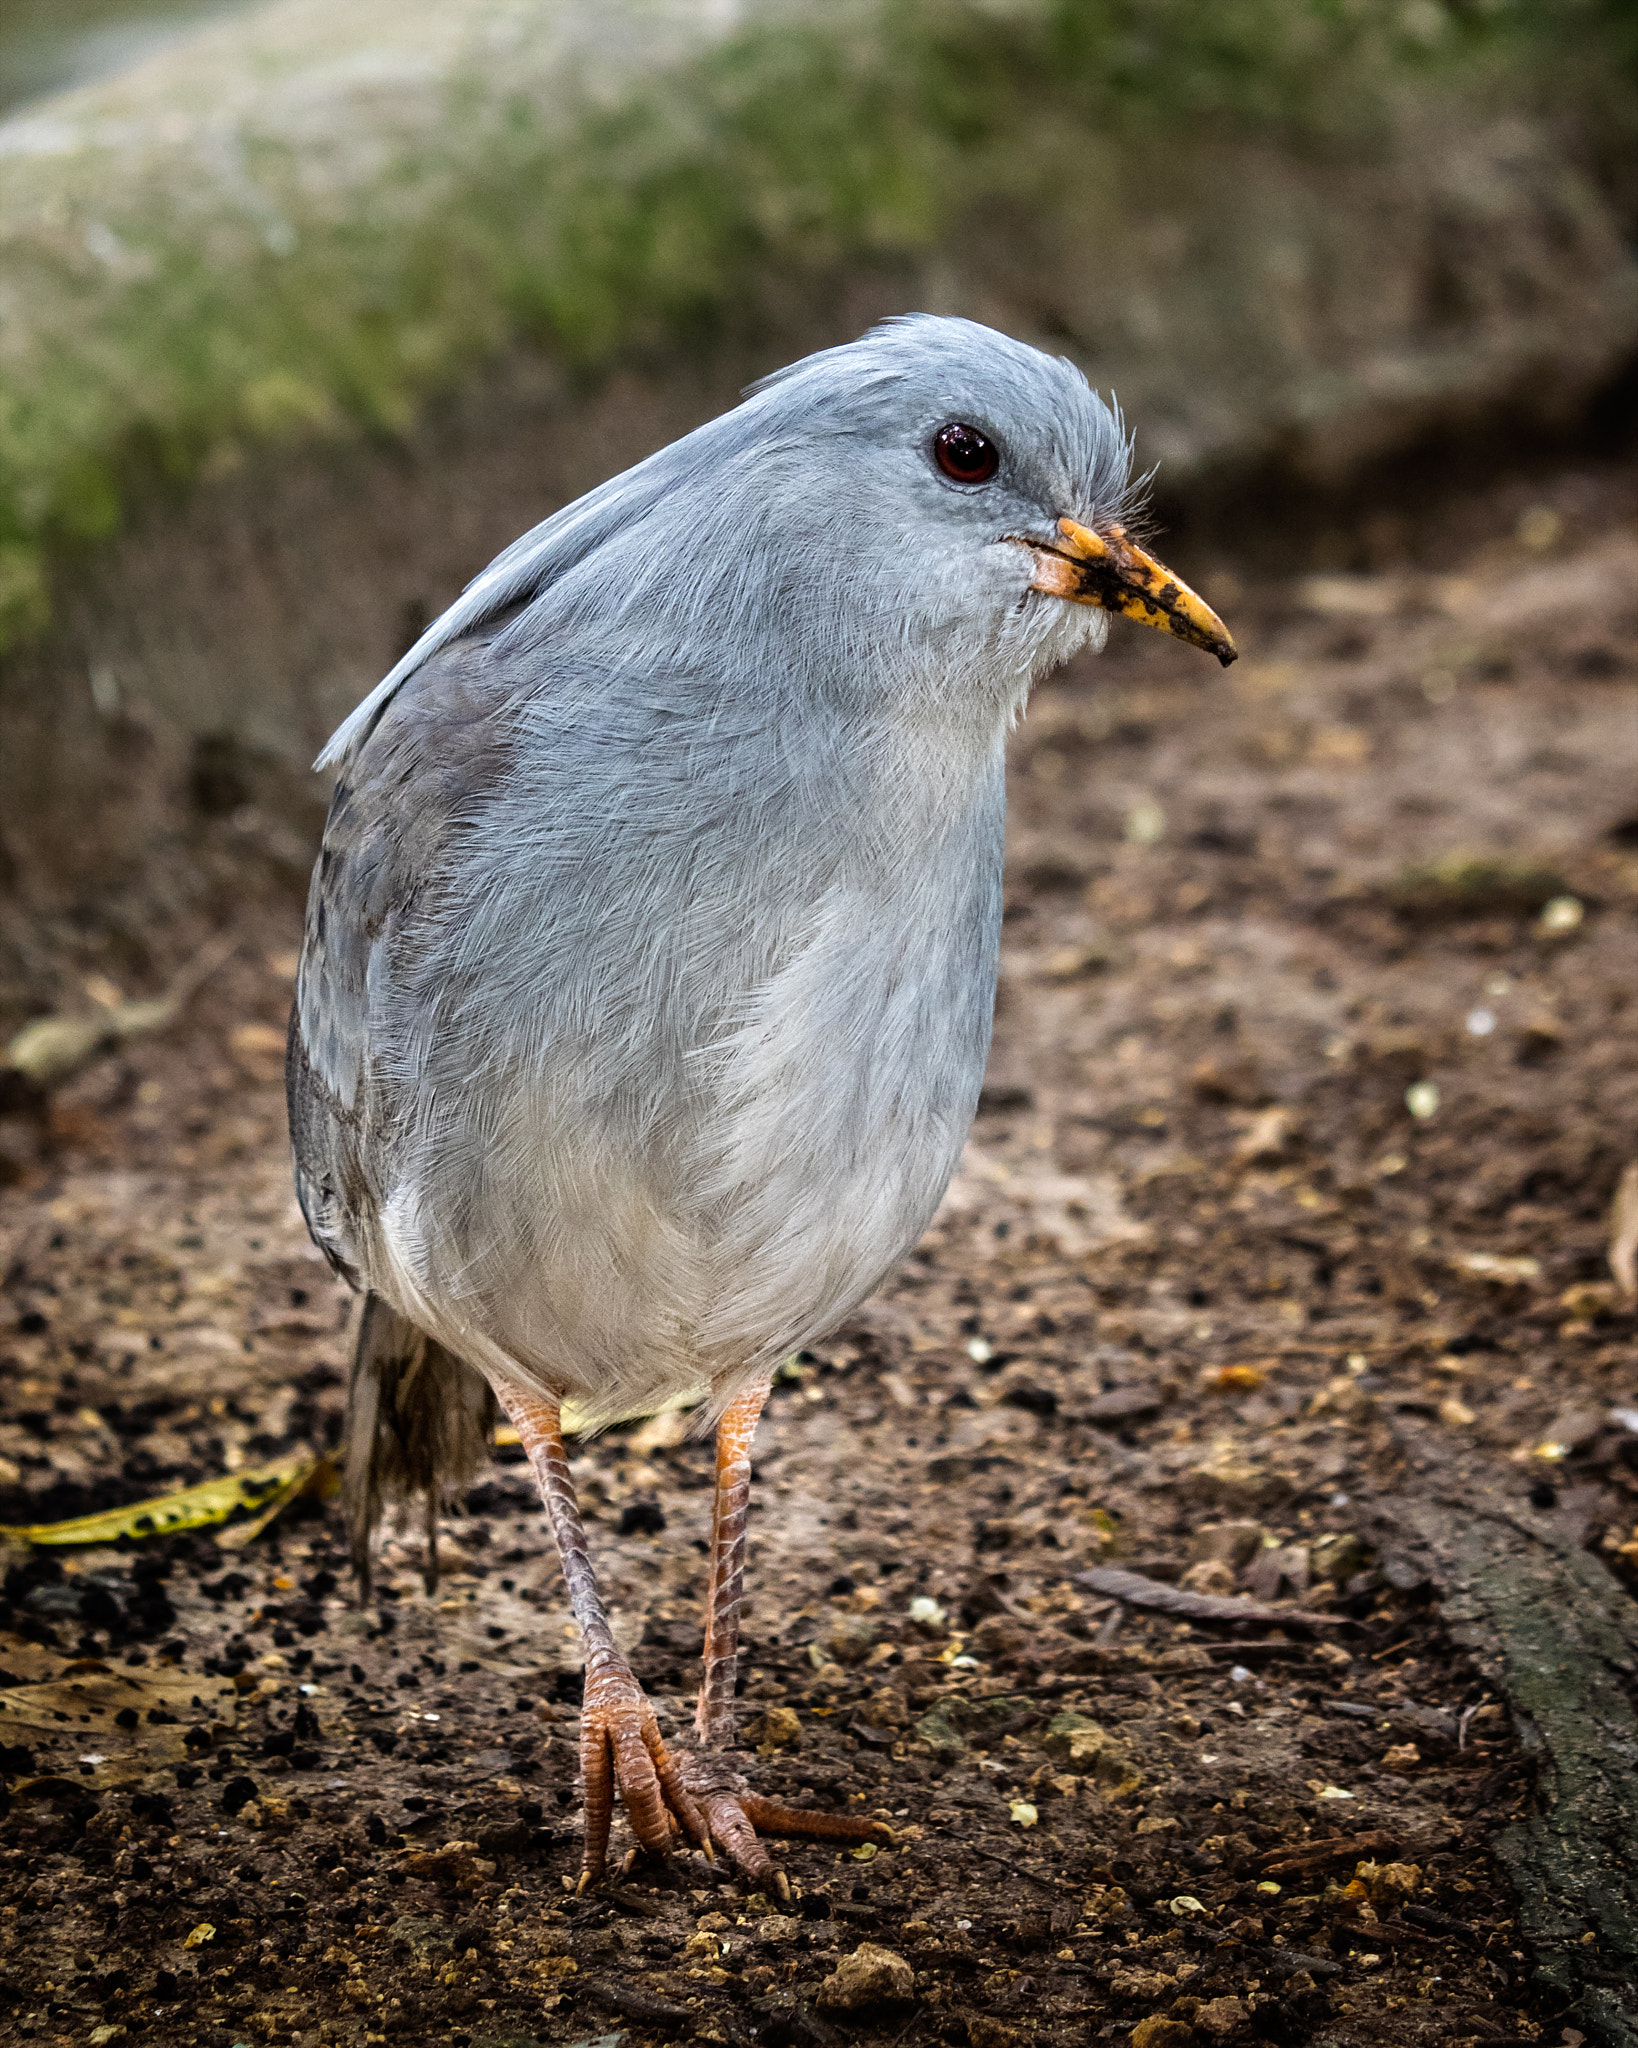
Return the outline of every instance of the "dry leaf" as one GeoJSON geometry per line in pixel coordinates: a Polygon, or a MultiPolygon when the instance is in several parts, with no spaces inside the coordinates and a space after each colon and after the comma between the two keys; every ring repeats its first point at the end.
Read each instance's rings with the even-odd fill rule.
{"type": "Polygon", "coordinates": [[[67,1546],[115,1543],[122,1537],[134,1539],[173,1534],[226,1522],[238,1510],[248,1511],[251,1519],[225,1532],[220,1541],[241,1545],[260,1532],[284,1506],[307,1490],[325,1491],[336,1482],[333,1461],[302,1450],[260,1467],[210,1480],[175,1493],[52,1524],[0,1527],[0,1539],[35,1546],[67,1546]]]}
{"type": "Polygon", "coordinates": [[[203,1725],[218,1734],[232,1727],[237,1713],[237,1691],[231,1678],[116,1670],[95,1660],[75,1660],[46,1682],[12,1687],[0,1693],[0,1742],[34,1744],[43,1740],[72,1741],[93,1772],[81,1781],[94,1788],[144,1775],[154,1764],[178,1760],[187,1754],[186,1741],[190,1728],[203,1725]]]}
{"type": "Polygon", "coordinates": [[[206,945],[162,997],[103,1005],[89,1016],[47,1016],[25,1026],[10,1040],[2,1063],[37,1089],[48,1090],[62,1083],[92,1058],[126,1040],[163,1029],[176,1019],[188,998],[237,948],[238,938],[223,938],[206,945]]]}

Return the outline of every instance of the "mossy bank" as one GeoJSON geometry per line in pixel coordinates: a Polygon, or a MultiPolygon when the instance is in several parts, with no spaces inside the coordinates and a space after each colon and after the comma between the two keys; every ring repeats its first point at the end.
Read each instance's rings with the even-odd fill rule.
{"type": "Polygon", "coordinates": [[[1612,0],[1358,7],[1345,0],[1102,0],[757,0],[734,11],[696,0],[612,0],[595,8],[504,0],[283,0],[210,26],[120,79],[40,103],[0,126],[0,635],[12,649],[1,693],[13,882],[31,868],[38,825],[71,804],[84,824],[53,870],[100,875],[143,843],[121,746],[108,802],[85,821],[85,787],[113,706],[142,720],[159,789],[200,737],[228,732],[293,764],[394,653],[408,628],[528,519],[730,398],[741,378],[907,304],[968,312],[1067,351],[1121,398],[1172,493],[1256,468],[1331,478],[1455,422],[1568,421],[1638,353],[1638,285],[1624,167],[1637,128],[1628,14],[1612,0]]]}

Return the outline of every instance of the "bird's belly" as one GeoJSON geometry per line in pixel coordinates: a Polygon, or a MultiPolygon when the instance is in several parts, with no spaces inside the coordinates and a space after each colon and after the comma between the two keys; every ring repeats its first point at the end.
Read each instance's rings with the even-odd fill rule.
{"type": "Polygon", "coordinates": [[[860,943],[857,906],[840,903],[738,1006],[736,1023],[678,1061],[671,1091],[636,1115],[618,1090],[596,1100],[523,1088],[500,1113],[473,1093],[464,1098],[449,1145],[428,1147],[382,1210],[370,1283],[473,1363],[511,1367],[605,1416],[633,1412],[696,1385],[768,1368],[841,1322],[920,1237],[954,1170],[982,1081],[993,1001],[994,918],[900,922],[881,943],[860,943]]]}
{"type": "Polygon", "coordinates": [[[919,1238],[953,1173],[976,1103],[987,1053],[994,989],[994,934],[986,917],[907,916],[862,926],[860,905],[847,902],[762,988],[742,1024],[719,1049],[713,1112],[703,1121],[688,1191],[710,1270],[698,1341],[711,1356],[772,1362],[817,1337],[848,1314],[919,1238]]]}

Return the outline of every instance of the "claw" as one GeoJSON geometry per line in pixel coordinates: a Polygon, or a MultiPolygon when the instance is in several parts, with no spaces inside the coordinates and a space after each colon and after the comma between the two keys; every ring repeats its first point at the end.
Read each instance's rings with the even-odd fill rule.
{"type": "Polygon", "coordinates": [[[625,1860],[621,1874],[628,1874],[641,1850],[666,1858],[678,1834],[704,1847],[709,1830],[661,1736],[650,1704],[627,1669],[604,1671],[588,1689],[582,1712],[581,1753],[586,1828],[580,1891],[598,1882],[605,1868],[616,1790],[638,1843],[625,1860]]]}
{"type": "Polygon", "coordinates": [[[775,1890],[784,1902],[791,1898],[788,1878],[776,1868],[758,1834],[793,1834],[850,1842],[890,1840],[883,1823],[793,1808],[760,1798],[721,1750],[682,1751],[678,1759],[682,1777],[705,1818],[707,1828],[737,1875],[753,1884],[775,1890]]]}

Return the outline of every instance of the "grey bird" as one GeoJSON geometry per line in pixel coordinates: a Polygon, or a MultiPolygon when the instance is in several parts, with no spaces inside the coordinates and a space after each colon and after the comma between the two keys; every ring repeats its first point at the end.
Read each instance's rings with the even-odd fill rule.
{"type": "Polygon", "coordinates": [[[1122,425],[1073,365],[965,320],[912,315],[765,378],[741,404],[555,514],[498,556],[338,729],[320,760],[338,775],[311,891],[287,1067],[297,1189],[314,1240],[365,1300],[352,1378],[346,1504],[361,1578],[383,1500],[424,1493],[435,1569],[436,1502],[472,1477],[500,1410],[516,1426],[541,1488],[585,1650],[583,1885],[604,1870],[616,1789],[644,1848],[719,1844],[750,1879],[779,1883],[758,1831],[870,1832],[757,1798],[730,1755],[752,1433],[778,1363],[839,1324],[915,1244],[943,1196],[975,1109],[990,1038],[1000,924],[1005,738],[1040,675],[1103,638],[1116,610],[1234,659],[1216,615],[1129,538],[1131,448],[1122,425]],[[561,1405],[571,1398],[592,1427],[699,1389],[719,1444],[702,1682],[692,1745],[668,1748],[601,1605],[562,1445],[561,1405]]]}

